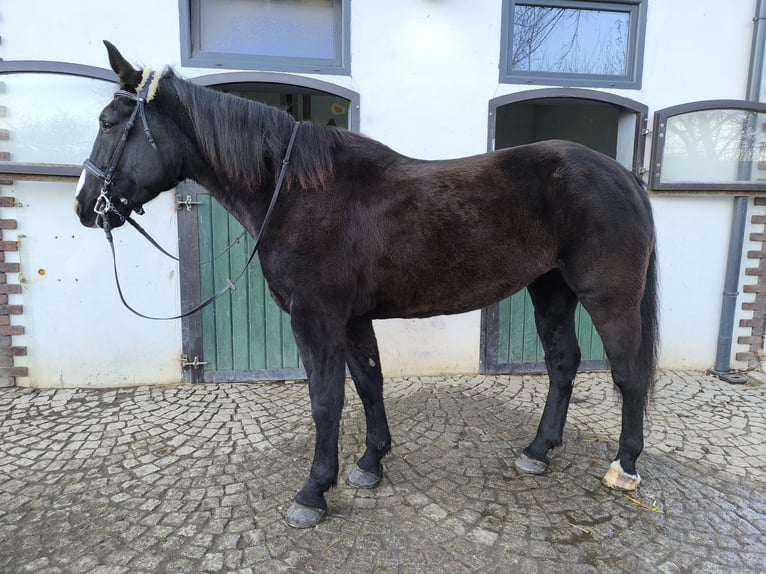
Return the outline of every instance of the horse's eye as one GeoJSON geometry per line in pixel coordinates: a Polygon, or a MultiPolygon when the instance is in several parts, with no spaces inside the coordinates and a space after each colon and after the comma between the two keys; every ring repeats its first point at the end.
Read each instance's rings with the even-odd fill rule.
{"type": "Polygon", "coordinates": [[[101,126],[103,131],[107,131],[111,130],[114,126],[115,124],[105,120],[101,120],[101,126]]]}

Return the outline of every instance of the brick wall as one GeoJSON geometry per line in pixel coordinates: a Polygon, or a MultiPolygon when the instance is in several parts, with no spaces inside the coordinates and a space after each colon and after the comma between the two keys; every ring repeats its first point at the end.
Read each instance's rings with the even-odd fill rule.
{"type": "MultiPolygon", "coordinates": [[[[12,337],[24,334],[24,327],[17,324],[12,324],[11,315],[21,315],[23,311],[22,305],[9,303],[9,297],[22,291],[20,283],[8,283],[8,274],[20,273],[20,266],[19,262],[8,261],[8,255],[18,251],[17,241],[6,241],[3,236],[5,230],[11,230],[16,229],[16,219],[0,219],[0,386],[14,386],[16,377],[21,376],[27,376],[27,368],[15,366],[15,357],[26,355],[26,347],[14,346],[12,337]]],[[[13,182],[2,180],[0,184],[0,207],[12,207],[16,205],[14,198],[4,195],[4,188],[13,182]]]]}
{"type": "MultiPolygon", "coordinates": [[[[748,266],[745,270],[746,275],[755,278],[755,282],[743,286],[743,292],[754,294],[754,300],[742,303],[742,309],[752,313],[751,317],[740,320],[740,326],[750,330],[750,335],[738,337],[737,343],[747,346],[747,350],[736,354],[735,358],[739,361],[746,361],[749,367],[754,367],[764,358],[763,349],[763,338],[766,331],[766,215],[754,213],[751,217],[751,225],[758,230],[750,234],[750,240],[760,244],[760,249],[747,251],[748,266]]],[[[766,198],[755,198],[753,204],[757,207],[766,206],[766,198]]]]}
{"type": "MultiPolygon", "coordinates": [[[[8,283],[8,274],[18,274],[20,270],[20,264],[14,252],[18,251],[17,241],[8,241],[4,236],[6,230],[15,230],[17,226],[16,219],[12,218],[0,219],[0,387],[14,386],[16,382],[16,377],[28,375],[27,368],[15,366],[15,357],[26,355],[26,347],[14,346],[13,336],[24,335],[24,327],[11,320],[11,316],[20,316],[23,311],[22,305],[10,304],[9,297],[21,293],[22,289],[20,283],[8,283]]],[[[14,183],[10,180],[0,180],[0,207],[7,208],[16,208],[16,202],[14,198],[7,195],[8,188],[14,183]]],[[[0,125],[0,161],[11,161],[10,153],[4,145],[10,138],[9,130],[0,125]]],[[[0,122],[5,115],[6,107],[0,104],[0,122]]],[[[5,83],[0,81],[0,96],[5,90],[5,83]]]]}

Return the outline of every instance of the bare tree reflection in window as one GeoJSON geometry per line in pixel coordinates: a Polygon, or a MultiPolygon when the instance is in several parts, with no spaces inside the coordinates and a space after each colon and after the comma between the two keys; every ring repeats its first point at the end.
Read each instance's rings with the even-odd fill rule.
{"type": "Polygon", "coordinates": [[[664,148],[662,162],[662,182],[701,181],[717,182],[752,181],[756,175],[754,169],[757,129],[758,122],[763,123],[762,114],[743,110],[723,109],[703,110],[668,117],[666,124],[664,148]]]}
{"type": "Polygon", "coordinates": [[[511,62],[512,69],[524,71],[607,75],[622,76],[627,74],[628,47],[627,42],[629,34],[630,14],[626,12],[561,8],[532,5],[515,5],[511,62]]]}

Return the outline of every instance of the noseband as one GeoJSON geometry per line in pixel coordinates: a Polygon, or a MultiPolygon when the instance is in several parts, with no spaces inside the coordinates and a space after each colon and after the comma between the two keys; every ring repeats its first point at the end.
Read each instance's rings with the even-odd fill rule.
{"type": "Polygon", "coordinates": [[[140,215],[144,213],[142,206],[128,199],[121,195],[114,184],[114,175],[116,171],[130,133],[138,115],[141,119],[147,140],[155,151],[159,151],[149,129],[145,112],[147,98],[155,73],[154,71],[150,71],[148,76],[144,79],[142,88],[137,94],[126,90],[119,90],[115,93],[115,97],[124,97],[134,101],[135,106],[105,170],[100,169],[89,159],[85,160],[84,167],[87,171],[102,181],[102,186],[94,207],[94,212],[101,216],[105,232],[110,233],[110,226],[108,218],[108,213],[114,213],[123,221],[127,220],[134,223],[130,217],[122,214],[114,205],[114,196],[124,206],[128,207],[130,212],[134,212],[140,215]]]}

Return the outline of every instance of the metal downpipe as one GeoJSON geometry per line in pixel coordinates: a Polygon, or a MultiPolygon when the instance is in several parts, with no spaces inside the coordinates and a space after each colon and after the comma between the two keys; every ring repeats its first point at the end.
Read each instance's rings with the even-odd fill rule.
{"type": "Polygon", "coordinates": [[[748,204],[748,198],[744,196],[736,196],[734,202],[725,279],[715,365],[713,373],[721,379],[731,383],[740,384],[747,382],[747,377],[731,371],[730,360],[733,341],[733,334],[741,264],[748,204]]]}

